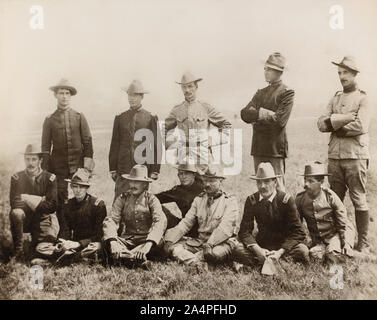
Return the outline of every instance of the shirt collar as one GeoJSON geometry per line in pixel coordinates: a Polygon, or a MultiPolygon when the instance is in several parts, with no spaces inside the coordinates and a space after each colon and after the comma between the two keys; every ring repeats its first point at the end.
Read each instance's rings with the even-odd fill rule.
{"type": "MultiPolygon", "coordinates": [[[[269,196],[268,201],[272,203],[277,193],[275,189],[274,191],[270,197],[269,196]]],[[[263,200],[263,197],[260,193],[259,198],[259,202],[263,200]]]]}

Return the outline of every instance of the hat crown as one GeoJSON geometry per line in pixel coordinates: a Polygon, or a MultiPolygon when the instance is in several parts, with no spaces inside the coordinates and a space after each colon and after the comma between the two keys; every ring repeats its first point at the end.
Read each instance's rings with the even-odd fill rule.
{"type": "Polygon", "coordinates": [[[219,165],[209,164],[205,171],[204,171],[203,175],[207,177],[214,178],[225,178],[224,174],[223,173],[223,167],[219,165]]]}
{"type": "Polygon", "coordinates": [[[148,92],[144,90],[143,85],[141,81],[137,79],[134,79],[129,86],[126,91],[129,94],[144,94],[148,92]]]}
{"type": "Polygon", "coordinates": [[[191,73],[191,72],[187,71],[182,75],[181,82],[177,82],[180,84],[187,84],[189,83],[201,81],[202,79],[195,76],[191,73]]]}
{"type": "Polygon", "coordinates": [[[195,173],[197,172],[196,165],[194,164],[189,163],[187,162],[188,163],[179,164],[177,168],[178,170],[189,171],[195,173]]]}
{"type": "Polygon", "coordinates": [[[65,89],[69,90],[72,95],[75,95],[77,92],[76,88],[65,78],[61,78],[59,82],[55,85],[51,87],[50,86],[50,90],[54,91],[55,92],[59,89],[65,89]]]}
{"type": "Polygon", "coordinates": [[[305,176],[309,175],[313,176],[318,175],[320,176],[323,175],[327,175],[327,171],[323,163],[311,163],[306,165],[305,164],[304,175],[305,176]]]}
{"type": "Polygon", "coordinates": [[[131,170],[129,176],[129,178],[135,179],[139,179],[139,178],[143,180],[146,179],[148,179],[148,170],[146,166],[144,165],[135,165],[131,170]]]}
{"type": "Polygon", "coordinates": [[[355,57],[349,55],[345,56],[344,56],[340,63],[332,63],[338,66],[347,68],[357,72],[360,72],[358,67],[357,64],[355,57]]]}
{"type": "Polygon", "coordinates": [[[40,146],[36,144],[28,144],[25,149],[24,155],[28,154],[39,154],[44,153],[41,150],[40,146]]]}
{"type": "Polygon", "coordinates": [[[71,180],[71,183],[77,182],[81,182],[84,183],[89,184],[89,180],[90,176],[88,172],[84,169],[83,168],[79,168],[74,174],[71,180]]]}
{"type": "Polygon", "coordinates": [[[275,52],[269,56],[266,62],[266,64],[277,67],[277,68],[282,70],[285,68],[285,64],[286,60],[284,56],[280,53],[279,52],[275,52]]]}
{"type": "Polygon", "coordinates": [[[258,165],[256,177],[258,179],[267,179],[274,178],[276,177],[275,172],[270,162],[263,162],[258,165]]]}

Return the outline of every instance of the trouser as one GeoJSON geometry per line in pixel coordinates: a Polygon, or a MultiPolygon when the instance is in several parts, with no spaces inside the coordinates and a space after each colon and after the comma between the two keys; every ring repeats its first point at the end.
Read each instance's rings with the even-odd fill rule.
{"type": "MultiPolygon", "coordinates": [[[[128,255],[132,249],[146,242],[146,236],[142,236],[136,235],[135,236],[131,236],[127,238],[124,238],[119,236],[115,239],[122,248],[122,249],[121,256],[123,252],[126,255],[128,255]]],[[[153,245],[149,253],[146,255],[148,260],[158,260],[165,257],[165,253],[162,251],[161,243],[157,245],[153,245]]],[[[106,245],[104,245],[104,248],[106,255],[110,261],[106,261],[109,263],[113,263],[112,259],[111,258],[110,243],[106,243],[106,245]]]]}
{"type": "MultiPolygon", "coordinates": [[[[247,265],[254,266],[263,265],[266,258],[254,247],[246,248],[242,243],[238,242],[233,252],[233,260],[242,264],[247,265]]],[[[304,243],[300,243],[295,245],[292,249],[284,253],[283,257],[291,257],[296,262],[308,263],[309,259],[309,249],[304,243]]],[[[274,250],[269,248],[265,248],[269,250],[274,250]]]]}
{"type": "Polygon", "coordinates": [[[285,192],[285,158],[264,157],[257,156],[253,156],[254,162],[254,169],[256,174],[258,167],[261,162],[267,162],[271,163],[272,166],[276,175],[280,175],[282,176],[277,178],[277,188],[282,191],[285,192]]]}
{"type": "Polygon", "coordinates": [[[119,175],[118,174],[115,184],[115,191],[114,200],[121,194],[125,192],[129,189],[129,184],[128,180],[124,178],[119,175]]]}
{"type": "Polygon", "coordinates": [[[202,262],[206,261],[212,263],[219,263],[223,262],[227,260],[231,257],[233,249],[233,243],[230,239],[213,247],[207,252],[203,252],[203,244],[194,238],[184,237],[182,239],[170,247],[170,252],[167,252],[175,259],[179,262],[188,265],[196,264],[202,262]]]}
{"type": "Polygon", "coordinates": [[[63,176],[59,176],[57,175],[57,201],[58,199],[57,208],[57,212],[56,212],[59,225],[62,225],[62,207],[65,202],[68,198],[68,183],[64,179],[70,178],[71,177],[63,176]]]}
{"type": "Polygon", "coordinates": [[[367,244],[367,238],[369,226],[369,214],[366,196],[367,171],[368,165],[368,160],[364,159],[363,160],[357,159],[328,159],[328,166],[329,178],[330,187],[339,197],[343,202],[348,188],[350,198],[355,208],[355,217],[358,234],[358,247],[362,244],[367,244]]]}
{"type": "Polygon", "coordinates": [[[31,233],[32,242],[32,246],[34,246],[38,243],[43,242],[55,242],[57,238],[59,231],[59,227],[58,220],[55,213],[51,214],[43,214],[41,215],[32,211],[31,209],[27,208],[22,209],[20,208],[16,208],[11,210],[10,215],[9,214],[10,219],[11,231],[14,245],[15,253],[22,252],[23,248],[23,233],[31,233]]]}

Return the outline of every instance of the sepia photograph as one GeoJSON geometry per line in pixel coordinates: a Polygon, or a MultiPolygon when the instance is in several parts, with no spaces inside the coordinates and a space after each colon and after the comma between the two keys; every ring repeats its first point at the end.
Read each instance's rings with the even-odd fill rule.
{"type": "Polygon", "coordinates": [[[240,317],[240,301],[272,300],[377,300],[377,53],[377,2],[373,0],[191,0],[0,0],[0,300],[138,300],[140,304],[130,306],[137,316],[175,318],[187,316],[240,317]]]}

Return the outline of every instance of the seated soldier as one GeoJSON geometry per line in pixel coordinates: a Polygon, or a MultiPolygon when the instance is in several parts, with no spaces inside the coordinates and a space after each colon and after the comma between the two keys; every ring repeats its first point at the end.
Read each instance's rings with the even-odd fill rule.
{"type": "Polygon", "coordinates": [[[304,177],[304,191],[297,194],[296,201],[296,205],[302,220],[305,219],[312,241],[309,252],[312,257],[321,259],[324,258],[328,262],[338,262],[337,256],[342,253],[351,256],[353,255],[354,231],[347,217],[347,212],[345,206],[336,194],[330,189],[323,186],[324,181],[324,177],[328,175],[323,164],[317,162],[305,166],[304,177]]]}
{"type": "Polygon", "coordinates": [[[225,177],[222,174],[222,168],[209,165],[203,175],[204,190],[199,196],[195,198],[190,209],[177,226],[171,229],[167,230],[165,237],[165,249],[167,253],[177,260],[187,265],[201,265],[206,267],[206,262],[218,263],[226,260],[230,258],[233,250],[233,237],[239,212],[237,199],[233,196],[228,195],[222,191],[222,181],[225,177]],[[196,223],[198,221],[198,238],[184,237],[196,223]]]}
{"type": "Polygon", "coordinates": [[[307,246],[303,243],[305,239],[305,233],[301,223],[299,217],[294,200],[290,195],[277,189],[277,177],[271,164],[267,162],[263,162],[259,164],[256,175],[251,178],[257,181],[258,192],[248,196],[245,203],[243,216],[238,236],[242,244],[238,244],[234,251],[234,260],[246,265],[263,265],[268,257],[277,261],[284,255],[290,255],[294,260],[306,263],[309,261],[309,254],[307,246]],[[255,237],[253,233],[255,226],[255,221],[258,226],[258,232],[255,237]]]}
{"type": "Polygon", "coordinates": [[[124,174],[121,176],[129,181],[129,188],[127,192],[123,193],[116,198],[114,202],[109,216],[104,219],[103,226],[103,233],[104,249],[110,259],[110,263],[142,264],[152,257],[157,257],[161,252],[159,249],[162,242],[163,235],[166,229],[167,221],[166,217],[162,210],[159,200],[152,194],[148,192],[149,183],[154,181],[148,177],[147,167],[143,165],[135,165],[131,170],[130,174],[124,174]],[[121,224],[123,227],[120,236],[118,236],[118,230],[121,224]]]}
{"type": "Polygon", "coordinates": [[[23,248],[23,232],[31,233],[31,246],[33,250],[33,255],[32,264],[41,264],[48,263],[48,259],[52,257],[54,252],[54,242],[56,241],[59,230],[59,224],[56,216],[57,200],[57,184],[55,175],[41,169],[42,157],[43,153],[40,148],[33,144],[29,144],[26,148],[24,158],[26,169],[15,174],[11,177],[10,196],[10,223],[16,259],[21,261],[25,259],[23,248]]]}
{"type": "Polygon", "coordinates": [[[102,228],[103,221],[107,214],[105,205],[103,201],[87,193],[90,186],[89,179],[89,172],[80,167],[71,179],[64,179],[69,183],[75,197],[65,201],[62,207],[62,220],[60,228],[59,241],[57,247],[60,252],[65,254],[60,256],[59,262],[67,264],[71,262],[80,260],[82,258],[97,258],[101,250],[102,228]]]}
{"type": "MultiPolygon", "coordinates": [[[[160,200],[161,204],[172,202],[176,203],[182,214],[182,218],[184,218],[187,212],[188,212],[195,197],[199,195],[203,190],[203,186],[202,182],[198,180],[196,165],[188,163],[183,164],[179,164],[177,167],[178,171],[178,177],[180,181],[180,185],[175,185],[172,189],[156,194],[156,197],[160,200]]],[[[167,220],[168,222],[167,227],[168,229],[172,228],[178,224],[180,220],[178,217],[176,217],[168,212],[165,212],[167,216],[167,220]]],[[[197,223],[196,226],[191,230],[189,235],[193,237],[197,237],[197,223]]]]}

